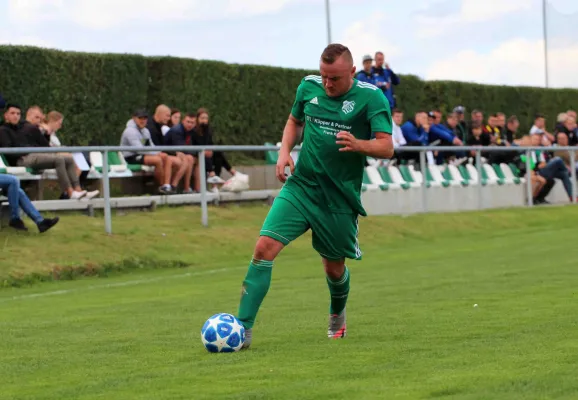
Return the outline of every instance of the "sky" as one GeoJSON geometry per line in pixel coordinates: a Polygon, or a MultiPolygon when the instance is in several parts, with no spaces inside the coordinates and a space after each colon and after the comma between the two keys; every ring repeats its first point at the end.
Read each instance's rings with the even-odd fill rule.
{"type": "MultiPolygon", "coordinates": [[[[169,55],[188,58],[217,60],[233,63],[268,65],[292,68],[317,69],[320,54],[328,41],[324,0],[0,0],[0,44],[18,44],[87,52],[137,53],[147,55],[169,55]]],[[[331,40],[350,47],[358,66],[364,54],[383,51],[390,66],[397,73],[415,75],[427,80],[454,80],[492,84],[545,86],[545,62],[542,15],[543,0],[331,0],[331,40]]],[[[547,0],[547,38],[550,87],[578,87],[578,0],[547,0]]]]}

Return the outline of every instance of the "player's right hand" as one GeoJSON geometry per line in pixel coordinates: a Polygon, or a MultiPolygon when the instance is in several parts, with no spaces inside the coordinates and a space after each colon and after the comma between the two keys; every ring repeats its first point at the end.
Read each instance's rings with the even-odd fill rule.
{"type": "Polygon", "coordinates": [[[280,182],[285,183],[287,179],[285,172],[285,167],[289,166],[292,175],[294,172],[294,162],[289,152],[280,151],[278,159],[276,166],[276,173],[277,177],[280,182]]]}

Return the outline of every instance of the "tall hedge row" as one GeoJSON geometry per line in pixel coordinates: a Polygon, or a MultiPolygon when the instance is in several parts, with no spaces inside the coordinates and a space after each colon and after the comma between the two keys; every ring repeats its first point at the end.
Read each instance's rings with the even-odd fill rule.
{"type": "MultiPolygon", "coordinates": [[[[62,142],[71,145],[118,144],[121,133],[134,108],[146,106],[151,113],[159,102],[186,111],[193,111],[200,107],[207,107],[211,112],[218,142],[230,144],[258,144],[279,139],[293,100],[296,88],[302,77],[316,71],[298,70],[166,57],[145,57],[137,55],[90,54],[42,49],[33,47],[0,46],[0,91],[8,100],[24,107],[38,105],[47,110],[55,109],[65,114],[65,124],[62,130],[62,142]]],[[[399,105],[408,114],[436,106],[446,113],[457,105],[463,105],[469,109],[479,108],[488,113],[498,111],[518,115],[522,123],[522,130],[528,131],[536,112],[545,113],[551,127],[558,112],[571,108],[578,108],[578,90],[497,86],[441,81],[423,81],[414,76],[401,75],[401,83],[396,89],[399,105]]]]}

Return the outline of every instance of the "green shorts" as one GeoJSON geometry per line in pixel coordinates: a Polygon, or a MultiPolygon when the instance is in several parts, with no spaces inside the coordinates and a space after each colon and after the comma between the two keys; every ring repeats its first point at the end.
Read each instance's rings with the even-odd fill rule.
{"type": "Polygon", "coordinates": [[[357,260],[361,260],[362,256],[358,240],[358,228],[357,215],[353,214],[339,213],[332,212],[310,200],[305,198],[281,193],[280,197],[276,198],[263,224],[260,235],[270,237],[286,245],[311,229],[312,233],[312,244],[314,249],[323,257],[329,260],[340,260],[346,258],[357,260]]]}

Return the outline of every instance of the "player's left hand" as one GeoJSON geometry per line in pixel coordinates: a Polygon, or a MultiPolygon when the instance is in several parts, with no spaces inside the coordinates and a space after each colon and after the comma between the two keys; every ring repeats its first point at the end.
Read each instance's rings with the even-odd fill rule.
{"type": "Polygon", "coordinates": [[[360,150],[360,145],[359,140],[354,137],[351,133],[345,131],[341,131],[336,135],[337,139],[336,144],[344,146],[338,150],[341,152],[349,151],[350,152],[356,152],[360,150]]]}

